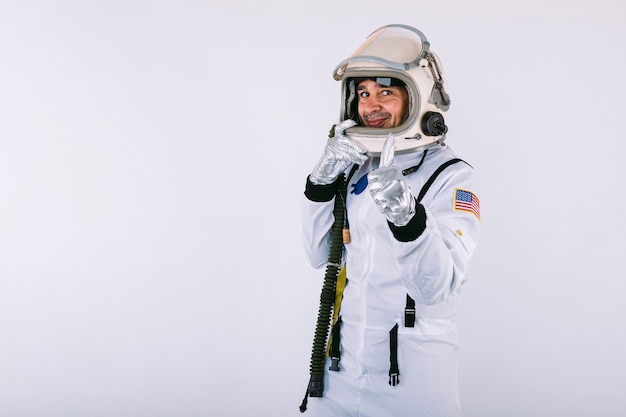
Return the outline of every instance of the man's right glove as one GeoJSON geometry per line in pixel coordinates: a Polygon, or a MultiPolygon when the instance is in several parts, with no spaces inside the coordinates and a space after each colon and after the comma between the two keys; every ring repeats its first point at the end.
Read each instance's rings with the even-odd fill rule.
{"type": "Polygon", "coordinates": [[[388,221],[399,227],[407,225],[416,212],[416,200],[409,189],[399,168],[393,165],[395,139],[393,135],[389,134],[383,146],[379,168],[372,171],[368,174],[370,193],[383,214],[386,216],[388,221]]]}
{"type": "Polygon", "coordinates": [[[357,124],[352,120],[348,119],[336,125],[334,137],[329,139],[320,160],[314,168],[309,177],[311,182],[316,185],[325,185],[332,184],[351,164],[361,164],[367,160],[366,151],[361,145],[343,134],[345,130],[357,124]]]}

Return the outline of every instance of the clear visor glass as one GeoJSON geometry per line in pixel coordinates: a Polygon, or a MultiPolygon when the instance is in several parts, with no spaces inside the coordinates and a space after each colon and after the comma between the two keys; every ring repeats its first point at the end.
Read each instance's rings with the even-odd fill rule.
{"type": "Polygon", "coordinates": [[[393,121],[393,125],[385,127],[398,127],[406,121],[409,115],[412,105],[412,95],[405,82],[397,78],[385,76],[364,76],[362,77],[350,77],[345,80],[345,106],[343,110],[343,119],[351,119],[357,122],[357,126],[365,127],[369,125],[363,120],[368,116],[368,111],[367,107],[361,108],[359,106],[360,100],[364,100],[375,101],[378,105],[373,107],[380,110],[381,115],[386,115],[393,121]],[[375,87],[371,90],[365,90],[363,87],[359,88],[366,81],[371,81],[376,84],[369,84],[375,87]],[[372,93],[377,97],[370,97],[372,93]]]}

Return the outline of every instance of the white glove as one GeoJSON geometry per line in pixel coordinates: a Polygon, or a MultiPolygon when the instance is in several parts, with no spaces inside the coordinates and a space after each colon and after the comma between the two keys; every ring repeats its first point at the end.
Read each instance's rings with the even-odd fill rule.
{"type": "Polygon", "coordinates": [[[376,203],[390,222],[397,226],[405,226],[415,214],[416,208],[416,203],[415,198],[410,191],[399,168],[392,165],[394,157],[394,153],[395,139],[393,135],[389,134],[383,146],[381,156],[380,167],[374,170],[368,174],[370,193],[376,203]]]}
{"type": "Polygon", "coordinates": [[[361,164],[368,159],[365,155],[366,151],[361,145],[343,134],[345,130],[357,124],[352,120],[348,119],[336,125],[334,137],[329,139],[323,153],[321,158],[311,173],[309,178],[312,183],[318,185],[325,185],[332,184],[338,177],[342,173],[352,164],[361,164]]]}

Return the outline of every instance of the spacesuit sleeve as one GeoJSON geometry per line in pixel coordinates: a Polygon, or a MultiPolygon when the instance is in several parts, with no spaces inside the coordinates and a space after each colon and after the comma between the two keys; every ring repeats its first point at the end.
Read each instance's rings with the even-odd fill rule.
{"type": "Polygon", "coordinates": [[[479,183],[471,167],[459,164],[441,174],[426,195],[421,204],[425,218],[423,229],[414,240],[402,241],[394,238],[392,243],[403,281],[410,295],[418,301],[425,304],[435,304],[458,292],[465,279],[468,265],[475,248],[480,229],[479,183]],[[469,196],[474,205],[459,202],[459,195],[464,197],[469,196]]]}
{"type": "Polygon", "coordinates": [[[305,252],[311,265],[315,268],[319,268],[327,264],[329,251],[331,234],[331,229],[334,222],[334,200],[337,187],[336,183],[328,185],[315,185],[307,178],[306,188],[302,197],[300,214],[301,234],[305,252]]]}

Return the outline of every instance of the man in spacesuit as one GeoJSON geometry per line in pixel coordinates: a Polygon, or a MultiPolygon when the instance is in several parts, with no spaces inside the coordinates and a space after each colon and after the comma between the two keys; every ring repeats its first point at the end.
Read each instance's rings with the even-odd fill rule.
{"type": "Polygon", "coordinates": [[[323,391],[309,397],[307,408],[313,416],[401,417],[405,416],[450,417],[461,416],[457,378],[458,338],[455,321],[458,299],[479,234],[480,214],[477,179],[471,166],[459,158],[445,143],[447,129],[443,115],[451,105],[439,58],[432,52],[425,36],[417,29],[403,25],[388,25],[376,30],[356,52],[337,66],[333,76],[342,82],[342,106],[339,119],[319,161],[307,179],[301,214],[304,246],[312,267],[320,268],[327,265],[335,199],[341,199],[345,205],[345,227],[349,227],[350,239],[343,244],[342,264],[345,282],[334,306],[337,319],[332,334],[336,346],[332,365],[329,357],[323,379],[323,391]],[[348,188],[340,190],[345,178],[348,188]]]}

